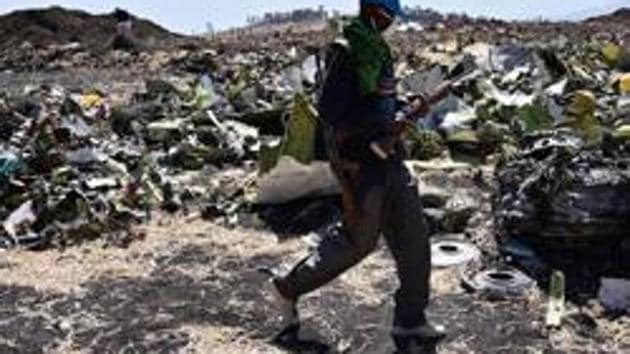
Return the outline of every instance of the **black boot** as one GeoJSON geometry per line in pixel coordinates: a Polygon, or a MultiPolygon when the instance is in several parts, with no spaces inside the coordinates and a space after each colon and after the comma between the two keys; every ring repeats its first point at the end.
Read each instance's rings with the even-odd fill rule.
{"type": "Polygon", "coordinates": [[[297,309],[297,300],[288,298],[284,296],[278,286],[278,282],[280,278],[276,271],[266,268],[262,268],[258,270],[260,274],[262,274],[267,277],[264,287],[265,292],[270,296],[273,306],[279,313],[281,320],[281,331],[274,337],[274,341],[289,341],[297,338],[300,328],[299,315],[297,309]]]}
{"type": "Polygon", "coordinates": [[[411,329],[395,328],[392,332],[392,338],[396,347],[396,354],[430,354],[435,353],[437,344],[446,337],[446,335],[443,328],[437,328],[427,324],[411,329]]]}

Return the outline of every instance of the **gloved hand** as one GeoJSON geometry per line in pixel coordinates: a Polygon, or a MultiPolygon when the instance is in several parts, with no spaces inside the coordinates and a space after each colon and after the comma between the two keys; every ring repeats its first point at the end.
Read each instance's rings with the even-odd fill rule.
{"type": "Polygon", "coordinates": [[[385,126],[384,133],[370,143],[370,150],[381,159],[385,160],[395,153],[396,145],[400,138],[405,128],[408,123],[404,117],[404,115],[399,115],[397,118],[387,122],[385,126]]]}

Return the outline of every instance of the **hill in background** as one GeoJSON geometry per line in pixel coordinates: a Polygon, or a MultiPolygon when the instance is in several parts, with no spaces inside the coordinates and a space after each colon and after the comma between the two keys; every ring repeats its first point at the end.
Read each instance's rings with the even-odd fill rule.
{"type": "Polygon", "coordinates": [[[630,8],[626,7],[617,10],[609,14],[591,18],[586,21],[593,22],[605,22],[609,21],[620,22],[628,22],[630,25],[630,8]]]}
{"type": "MultiPolygon", "coordinates": [[[[102,47],[111,40],[116,30],[116,20],[112,13],[108,14],[94,15],[84,11],[66,9],[59,7],[51,7],[44,9],[32,9],[15,11],[0,17],[0,51],[20,45],[24,42],[29,42],[36,47],[76,42],[80,42],[85,46],[91,48],[102,47]]],[[[134,23],[134,34],[140,40],[146,43],[160,43],[181,37],[150,21],[132,16],[134,23]]]]}

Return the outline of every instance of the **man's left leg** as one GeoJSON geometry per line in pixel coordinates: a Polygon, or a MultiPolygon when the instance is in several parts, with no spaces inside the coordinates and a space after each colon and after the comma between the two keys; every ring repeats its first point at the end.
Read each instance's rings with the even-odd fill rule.
{"type": "Polygon", "coordinates": [[[276,295],[276,302],[282,314],[285,330],[281,331],[280,337],[295,335],[299,325],[296,304],[299,297],[315,290],[331,281],[348,269],[358,263],[374,250],[378,243],[382,217],[382,208],[385,197],[384,186],[372,183],[373,174],[380,172],[378,168],[368,168],[364,167],[360,178],[353,180],[353,191],[358,195],[356,207],[359,211],[355,219],[350,220],[344,217],[343,227],[335,234],[326,235],[315,250],[300,262],[286,275],[273,277],[271,283],[272,287],[271,292],[276,295]]]}

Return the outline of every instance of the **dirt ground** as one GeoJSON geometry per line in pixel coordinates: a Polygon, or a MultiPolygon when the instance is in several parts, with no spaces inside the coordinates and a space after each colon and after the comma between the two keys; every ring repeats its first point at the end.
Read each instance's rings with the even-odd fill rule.
{"type": "MultiPolygon", "coordinates": [[[[278,328],[278,320],[262,287],[256,268],[281,263],[290,264],[305,253],[309,244],[300,238],[279,243],[273,233],[243,230],[228,230],[200,220],[191,221],[167,217],[159,219],[146,228],[147,239],[132,244],[128,249],[104,248],[94,244],[64,251],[0,253],[0,353],[267,353],[322,352],[325,345],[330,353],[391,353],[387,332],[392,310],[390,295],[395,289],[397,281],[390,256],[383,246],[359,266],[329,286],[304,299],[301,305],[304,321],[303,342],[299,347],[283,348],[271,344],[269,339],[278,328]]],[[[543,327],[544,306],[540,294],[534,293],[525,298],[502,301],[493,301],[462,292],[456,270],[433,272],[433,299],[429,313],[434,322],[446,325],[450,335],[439,349],[439,353],[530,353],[607,352],[600,349],[608,347],[611,353],[627,352],[630,348],[627,338],[596,334],[600,329],[575,337],[575,330],[584,331],[583,316],[569,322],[562,330],[549,333],[543,327]]]]}

